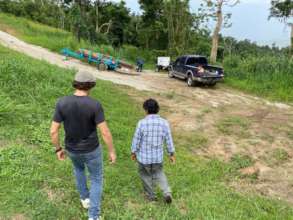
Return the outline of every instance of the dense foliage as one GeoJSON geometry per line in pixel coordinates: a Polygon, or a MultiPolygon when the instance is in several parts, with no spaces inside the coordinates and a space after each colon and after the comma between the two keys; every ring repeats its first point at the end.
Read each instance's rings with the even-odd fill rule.
{"type": "Polygon", "coordinates": [[[271,0],[271,6],[270,13],[272,17],[277,17],[285,20],[286,19],[293,16],[293,2],[290,0],[271,0]]]}
{"type": "MultiPolygon", "coordinates": [[[[176,56],[183,53],[198,53],[209,56],[211,48],[211,42],[210,31],[202,26],[204,21],[202,12],[195,13],[190,11],[189,4],[189,0],[172,0],[168,1],[148,0],[138,0],[142,11],[141,15],[132,14],[126,6],[124,1],[117,3],[111,1],[99,0],[92,1],[88,0],[44,0],[40,1],[26,0],[12,1],[14,0],[0,0],[0,11],[31,19],[51,26],[73,32],[77,40],[85,39],[93,44],[109,44],[116,48],[125,45],[132,45],[144,49],[155,51],[167,55],[176,56]]],[[[238,53],[245,54],[258,51],[271,52],[271,48],[267,47],[260,47],[249,41],[238,41],[230,37],[220,37],[220,42],[218,52],[218,58],[222,61],[224,54],[238,53]]],[[[285,52],[275,48],[279,52],[285,52]]]]}
{"type": "Polygon", "coordinates": [[[269,97],[274,100],[280,100],[288,102],[293,102],[293,60],[285,56],[263,56],[257,58],[253,56],[245,58],[245,59],[238,56],[232,56],[230,57],[226,57],[223,64],[226,72],[226,81],[231,85],[242,90],[250,92],[256,94],[260,96],[269,97]]]}

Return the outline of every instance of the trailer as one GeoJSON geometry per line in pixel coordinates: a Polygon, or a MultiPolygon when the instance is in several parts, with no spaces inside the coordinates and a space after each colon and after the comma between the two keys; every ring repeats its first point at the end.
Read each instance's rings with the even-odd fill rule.
{"type": "Polygon", "coordinates": [[[119,59],[114,59],[114,58],[110,56],[106,56],[100,53],[96,53],[89,50],[84,49],[80,49],[77,51],[76,52],[71,50],[67,48],[65,48],[61,50],[61,52],[62,54],[67,57],[72,57],[77,59],[86,61],[90,64],[95,64],[98,69],[102,71],[107,70],[114,70],[119,67],[120,63],[119,59]]]}

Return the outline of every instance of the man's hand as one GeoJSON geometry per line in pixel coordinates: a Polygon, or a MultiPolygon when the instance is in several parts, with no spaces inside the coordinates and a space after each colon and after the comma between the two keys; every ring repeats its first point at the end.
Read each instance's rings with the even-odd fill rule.
{"type": "Polygon", "coordinates": [[[113,145],[113,141],[111,133],[108,127],[106,122],[101,122],[103,123],[98,124],[98,127],[101,133],[102,137],[108,148],[109,154],[109,158],[110,164],[114,164],[116,161],[116,156],[115,149],[113,145]]]}
{"type": "Polygon", "coordinates": [[[174,164],[175,164],[176,160],[175,156],[173,154],[171,157],[170,155],[170,159],[169,157],[171,163],[174,164]]]}
{"type": "Polygon", "coordinates": [[[136,154],[135,153],[131,153],[131,160],[136,161],[137,159],[136,158],[136,154]]]}
{"type": "Polygon", "coordinates": [[[116,161],[116,153],[114,151],[110,151],[112,152],[109,152],[109,158],[110,164],[114,164],[116,161]]]}
{"type": "Polygon", "coordinates": [[[51,137],[51,140],[54,146],[55,146],[57,159],[61,161],[65,160],[65,151],[60,147],[59,140],[59,130],[61,126],[61,124],[57,122],[53,121],[51,125],[50,133],[51,137]]]}
{"type": "Polygon", "coordinates": [[[61,150],[56,153],[58,160],[62,161],[65,160],[66,156],[65,152],[63,149],[61,150]]]}

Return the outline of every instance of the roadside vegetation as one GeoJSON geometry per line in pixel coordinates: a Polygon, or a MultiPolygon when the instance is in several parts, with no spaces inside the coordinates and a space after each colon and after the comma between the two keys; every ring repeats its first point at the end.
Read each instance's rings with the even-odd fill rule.
{"type": "MultiPolygon", "coordinates": [[[[68,160],[64,162],[57,161],[51,145],[48,133],[54,106],[58,98],[72,92],[71,83],[73,71],[63,69],[28,57],[0,46],[0,82],[1,100],[7,100],[0,103],[0,180],[0,219],[7,219],[20,216],[24,219],[86,219],[86,213],[81,207],[74,183],[71,164],[68,160]]],[[[204,159],[190,152],[189,146],[195,144],[203,147],[207,141],[206,137],[186,138],[186,142],[182,142],[179,137],[175,136],[175,143],[177,147],[177,164],[173,166],[166,162],[166,171],[174,193],[174,202],[170,207],[165,205],[160,201],[153,203],[147,203],[143,197],[142,190],[135,163],[130,160],[129,156],[131,139],[137,120],[143,116],[140,104],[129,98],[125,92],[125,87],[121,88],[106,81],[97,81],[97,87],[92,91],[92,96],[100,100],[104,106],[108,122],[113,134],[118,156],[118,163],[111,167],[107,162],[107,155],[104,155],[105,169],[105,187],[103,201],[103,216],[105,220],[109,219],[146,219],[276,219],[290,219],[293,215],[293,210],[288,204],[278,201],[255,195],[236,192],[226,185],[226,181],[237,177],[237,169],[252,164],[247,158],[237,158],[232,162],[227,164],[214,159],[204,159]],[[111,99],[108,98],[111,93],[111,99]]]]}
{"type": "MultiPolygon", "coordinates": [[[[222,61],[219,65],[223,65],[226,77],[224,82],[229,86],[276,101],[281,101],[291,103],[293,100],[293,79],[292,75],[293,71],[293,59],[286,56],[286,53],[281,53],[274,49],[262,48],[252,45],[247,49],[249,42],[236,44],[232,39],[228,39],[231,45],[234,44],[240,48],[234,48],[234,50],[230,51],[230,55],[225,55],[222,61]],[[231,55],[237,53],[239,55],[231,55]]],[[[146,68],[154,69],[156,57],[164,54],[163,52],[144,49],[129,45],[124,45],[119,48],[114,48],[110,45],[91,43],[87,40],[83,39],[79,42],[72,33],[66,31],[27,20],[27,19],[3,13],[0,13],[0,29],[9,33],[27,42],[47,48],[52,51],[59,53],[62,48],[67,47],[76,50],[80,48],[84,48],[110,55],[123,59],[135,65],[137,57],[142,57],[146,63],[146,68]]],[[[203,54],[207,54],[203,50],[199,49],[203,54]]]]}
{"type": "Polygon", "coordinates": [[[81,48],[87,49],[104,54],[113,56],[116,58],[122,59],[133,64],[135,64],[137,58],[141,57],[145,60],[147,68],[153,68],[156,66],[154,64],[156,60],[156,54],[148,50],[140,49],[134,46],[129,45],[125,45],[119,48],[114,48],[110,45],[92,43],[87,40],[82,39],[78,41],[71,32],[64,30],[52,27],[39,23],[31,21],[25,18],[18,17],[8,14],[4,13],[0,13],[0,30],[7,32],[29,43],[37,45],[48,49],[54,52],[60,53],[62,48],[69,48],[73,50],[77,50],[81,48]]]}
{"type": "Polygon", "coordinates": [[[276,100],[288,102],[293,102],[293,58],[288,57],[283,55],[277,56],[269,56],[265,55],[260,57],[250,56],[243,58],[236,56],[226,57],[223,62],[226,74],[225,82],[230,85],[243,91],[246,91],[256,95],[269,98],[273,100],[276,100]]]}

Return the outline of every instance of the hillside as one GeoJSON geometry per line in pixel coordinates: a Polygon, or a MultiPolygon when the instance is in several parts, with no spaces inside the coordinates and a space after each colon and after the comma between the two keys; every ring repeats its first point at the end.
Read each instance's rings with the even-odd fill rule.
{"type": "Polygon", "coordinates": [[[113,72],[104,72],[74,59],[66,60],[58,53],[63,46],[75,49],[82,47],[89,48],[125,58],[133,63],[138,55],[143,55],[148,62],[148,67],[153,67],[155,54],[151,51],[141,50],[132,46],[125,46],[118,51],[107,45],[92,45],[83,39],[79,44],[71,33],[0,12],[0,31],[0,43],[7,47],[0,46],[0,180],[0,219],[86,219],[86,213],[81,208],[75,188],[70,161],[60,162],[56,160],[49,138],[48,132],[54,106],[57,99],[72,92],[71,83],[74,72],[78,69],[88,70],[93,73],[99,80],[91,96],[100,100],[104,106],[118,153],[118,163],[114,166],[108,165],[106,151],[104,156],[105,168],[105,186],[103,208],[103,216],[105,220],[121,219],[138,220],[165,219],[293,219],[293,199],[292,179],[293,109],[291,105],[293,99],[292,76],[293,60],[285,57],[257,57],[252,56],[248,58],[230,57],[224,60],[226,78],[225,82],[213,88],[198,87],[188,88],[183,80],[169,79],[165,74],[158,74],[149,70],[138,76],[121,75],[113,72]],[[170,207],[163,205],[162,201],[149,204],[144,201],[136,166],[129,158],[131,140],[136,123],[143,115],[141,104],[147,97],[155,97],[161,103],[162,115],[170,121],[175,139],[177,150],[177,165],[173,166],[166,162],[165,167],[174,195],[174,204],[170,207]],[[244,91],[269,98],[265,99],[242,92],[244,91]],[[288,103],[271,102],[271,100],[283,101],[288,103]]]}
{"type": "MultiPolygon", "coordinates": [[[[176,122],[169,105],[174,102],[178,103],[178,93],[166,93],[158,94],[151,92],[139,92],[127,87],[123,87],[104,81],[98,81],[97,86],[91,95],[100,100],[104,105],[108,122],[113,133],[118,155],[118,163],[114,166],[108,165],[105,154],[105,184],[103,210],[104,219],[238,219],[290,219],[293,214],[293,209],[288,204],[251,193],[239,193],[229,186],[231,181],[239,178],[238,168],[249,166],[252,161],[238,155],[229,162],[223,162],[214,158],[205,159],[196,151],[209,146],[212,139],[205,137],[207,133],[195,135],[191,132],[179,133],[181,125],[176,122]],[[175,202],[171,207],[163,205],[162,201],[154,203],[146,203],[143,198],[140,183],[136,171],[136,166],[129,158],[129,148],[131,139],[137,120],[143,116],[141,108],[141,100],[148,96],[158,97],[162,104],[162,114],[172,122],[177,150],[178,163],[174,166],[166,163],[166,171],[173,189],[175,202]]],[[[0,129],[0,174],[1,178],[0,191],[1,196],[0,207],[0,218],[45,219],[83,219],[87,215],[81,208],[75,188],[71,168],[69,161],[63,162],[56,161],[49,139],[48,130],[55,103],[58,97],[72,93],[71,82],[73,71],[66,70],[49,64],[44,61],[38,61],[0,46],[0,79],[1,85],[0,119],[2,125],[0,129]]],[[[205,107],[203,105],[196,114],[200,113],[204,114],[195,120],[204,119],[204,115],[213,115],[219,110],[205,107]]],[[[224,129],[226,124],[219,124],[224,129]]]]}

